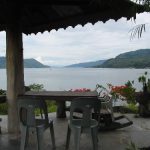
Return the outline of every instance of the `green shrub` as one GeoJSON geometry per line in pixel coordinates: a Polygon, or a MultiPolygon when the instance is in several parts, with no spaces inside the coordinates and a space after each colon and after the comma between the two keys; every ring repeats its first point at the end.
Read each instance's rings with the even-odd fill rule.
{"type": "Polygon", "coordinates": [[[143,92],[148,92],[146,91],[150,92],[150,79],[146,77],[148,76],[148,74],[147,70],[146,73],[145,71],[143,75],[138,77],[138,80],[141,84],[142,82],[143,88],[143,92]]]}
{"type": "Polygon", "coordinates": [[[40,91],[44,90],[44,88],[43,84],[39,84],[33,83],[35,84],[32,84],[28,86],[27,87],[32,91],[40,91]]]}
{"type": "Polygon", "coordinates": [[[128,106],[125,106],[134,113],[138,113],[138,105],[137,107],[134,103],[130,103],[129,105],[128,103],[128,106]]]}
{"type": "Polygon", "coordinates": [[[4,115],[8,114],[8,104],[6,103],[2,103],[4,104],[0,104],[0,115],[4,115]]]}
{"type": "Polygon", "coordinates": [[[48,107],[48,111],[49,113],[52,112],[56,112],[57,108],[57,106],[55,105],[51,105],[53,106],[48,107]]]}
{"type": "MultiPolygon", "coordinates": [[[[47,107],[48,113],[55,112],[56,112],[57,108],[56,103],[55,101],[48,101],[47,99],[46,104],[47,102],[47,107]]],[[[35,114],[38,116],[41,114],[40,109],[37,108],[35,111],[35,114]]]]}
{"type": "MultiPolygon", "coordinates": [[[[8,113],[8,107],[7,103],[2,103],[4,104],[0,104],[0,115],[4,115],[8,113]]],[[[2,89],[0,89],[0,95],[6,95],[6,91],[2,89]]]]}
{"type": "Polygon", "coordinates": [[[119,106],[113,107],[113,111],[116,112],[126,113],[130,113],[137,114],[138,112],[138,105],[137,107],[134,103],[130,103],[130,104],[127,105],[129,106],[119,106]]]}
{"type": "Polygon", "coordinates": [[[135,104],[136,103],[135,94],[136,89],[133,87],[134,81],[130,81],[128,80],[125,84],[126,87],[128,87],[124,89],[124,93],[128,103],[131,104],[129,103],[133,104],[134,103],[135,104]]]}
{"type": "MultiPolygon", "coordinates": [[[[56,112],[57,108],[56,102],[55,101],[51,101],[47,100],[46,102],[47,104],[47,108],[49,113],[52,112],[56,112]]],[[[44,88],[45,87],[41,84],[34,84],[36,83],[32,84],[26,87],[33,91],[42,91],[44,88]]],[[[0,104],[0,115],[4,115],[8,114],[8,104],[6,103],[2,104],[0,104]]],[[[0,90],[0,95],[6,95],[6,91],[1,89],[0,90]]],[[[38,115],[40,114],[40,110],[38,109],[37,108],[35,113],[38,115]]]]}
{"type": "MultiPolygon", "coordinates": [[[[57,106],[56,107],[56,102],[55,101],[51,101],[48,100],[46,101],[47,105],[48,113],[52,112],[56,112],[57,106]]],[[[27,86],[29,90],[34,91],[43,91],[44,89],[44,88],[43,84],[34,84],[36,83],[32,84],[28,86],[27,86]]],[[[36,111],[37,116],[38,115],[40,114],[40,110],[38,108],[36,111]]]]}
{"type": "Polygon", "coordinates": [[[50,101],[48,100],[46,101],[49,114],[51,112],[56,112],[57,108],[56,102],[54,101],[50,101]]]}
{"type": "Polygon", "coordinates": [[[0,89],[0,95],[6,95],[6,91],[2,89],[0,89]]]}

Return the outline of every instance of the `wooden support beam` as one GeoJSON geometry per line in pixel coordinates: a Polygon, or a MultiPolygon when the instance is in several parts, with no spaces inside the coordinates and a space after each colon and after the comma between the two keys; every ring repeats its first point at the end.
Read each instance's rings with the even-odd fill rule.
{"type": "Polygon", "coordinates": [[[7,93],[8,111],[8,132],[18,134],[19,132],[19,122],[17,104],[17,98],[18,94],[23,94],[24,92],[24,79],[23,60],[23,51],[22,34],[20,28],[19,23],[15,22],[15,23],[8,25],[6,31],[6,54],[7,78],[7,93]]]}

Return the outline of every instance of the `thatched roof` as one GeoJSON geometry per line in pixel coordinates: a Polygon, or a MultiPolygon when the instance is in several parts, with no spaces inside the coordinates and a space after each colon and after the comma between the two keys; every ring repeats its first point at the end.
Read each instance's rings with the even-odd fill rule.
{"type": "Polygon", "coordinates": [[[145,11],[143,6],[139,5],[137,5],[129,0],[20,0],[19,2],[15,0],[0,0],[0,31],[6,30],[7,25],[13,24],[14,21],[18,21],[20,23],[21,27],[23,33],[28,34],[49,31],[53,29],[65,28],[69,26],[73,27],[79,24],[84,25],[89,22],[93,24],[97,22],[98,21],[106,22],[107,20],[112,19],[116,20],[116,21],[122,17],[126,17],[128,19],[132,18],[136,18],[136,13],[140,13],[145,11]]]}

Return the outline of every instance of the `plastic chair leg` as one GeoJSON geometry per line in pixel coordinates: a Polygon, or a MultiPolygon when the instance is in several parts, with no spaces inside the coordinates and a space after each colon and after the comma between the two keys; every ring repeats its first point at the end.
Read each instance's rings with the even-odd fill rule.
{"type": "Polygon", "coordinates": [[[91,130],[92,140],[93,146],[93,150],[98,150],[98,135],[97,137],[98,129],[96,128],[92,128],[91,130]]]}
{"type": "Polygon", "coordinates": [[[27,134],[28,130],[27,127],[21,126],[21,141],[20,150],[24,150],[26,146],[27,142],[27,136],[28,132],[27,134]]]}
{"type": "Polygon", "coordinates": [[[75,150],[79,150],[80,144],[80,138],[81,132],[81,128],[75,128],[74,133],[74,140],[75,146],[75,150]]]}
{"type": "Polygon", "coordinates": [[[36,132],[37,130],[37,138],[38,146],[38,150],[43,150],[43,145],[44,147],[43,140],[43,135],[44,129],[42,128],[37,128],[36,132]]]}
{"type": "Polygon", "coordinates": [[[67,134],[66,145],[66,150],[68,150],[69,146],[71,133],[71,130],[68,124],[67,134]]]}
{"type": "Polygon", "coordinates": [[[54,130],[53,125],[53,121],[50,125],[50,131],[52,143],[52,148],[55,149],[56,148],[55,141],[54,130]]]}

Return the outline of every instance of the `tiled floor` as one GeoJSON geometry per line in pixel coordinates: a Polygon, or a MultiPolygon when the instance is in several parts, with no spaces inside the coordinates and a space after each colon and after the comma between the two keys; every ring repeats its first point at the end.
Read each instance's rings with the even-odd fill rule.
{"type": "MultiPolygon", "coordinates": [[[[150,118],[134,118],[134,115],[131,114],[127,116],[133,121],[133,125],[132,126],[117,130],[113,131],[105,132],[99,132],[99,150],[125,150],[125,149],[131,141],[135,143],[138,147],[146,147],[150,146],[150,118]]],[[[54,125],[56,144],[56,150],[65,150],[65,146],[67,129],[67,119],[57,119],[55,113],[52,113],[48,115],[54,120],[54,125]]],[[[6,127],[7,121],[6,116],[2,116],[3,120],[1,124],[3,133],[0,136],[0,150],[19,150],[20,141],[19,140],[15,140],[13,136],[7,134],[6,127]]],[[[81,137],[80,148],[82,150],[92,150],[92,148],[91,137],[88,135],[84,135],[84,133],[81,137]]],[[[49,131],[48,129],[45,133],[43,150],[48,150],[52,149],[50,136],[49,131]]],[[[36,139],[35,137],[32,133],[29,140],[29,144],[26,150],[36,150],[36,139]]],[[[73,139],[71,138],[70,146],[70,150],[73,150],[74,146],[73,145],[73,139]]]]}

